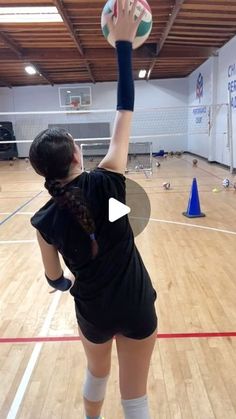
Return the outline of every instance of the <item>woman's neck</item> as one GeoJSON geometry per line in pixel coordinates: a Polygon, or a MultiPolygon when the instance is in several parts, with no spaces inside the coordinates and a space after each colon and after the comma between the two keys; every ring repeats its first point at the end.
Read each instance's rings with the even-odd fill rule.
{"type": "Polygon", "coordinates": [[[69,173],[67,177],[63,179],[59,180],[59,181],[61,184],[63,186],[72,181],[82,173],[81,167],[80,166],[76,166],[72,168],[69,173]]]}

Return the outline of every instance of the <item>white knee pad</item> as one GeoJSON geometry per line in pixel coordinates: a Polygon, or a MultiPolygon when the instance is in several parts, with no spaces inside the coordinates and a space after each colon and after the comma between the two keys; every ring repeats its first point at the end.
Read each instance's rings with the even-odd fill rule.
{"type": "Polygon", "coordinates": [[[106,387],[109,376],[109,375],[103,378],[96,377],[92,375],[90,371],[87,368],[83,392],[83,396],[89,401],[93,402],[97,402],[102,401],[105,397],[106,387]]]}
{"type": "Polygon", "coordinates": [[[124,412],[125,418],[126,419],[151,419],[150,416],[149,412],[147,396],[145,394],[145,396],[135,399],[126,400],[122,400],[122,404],[124,412]]]}

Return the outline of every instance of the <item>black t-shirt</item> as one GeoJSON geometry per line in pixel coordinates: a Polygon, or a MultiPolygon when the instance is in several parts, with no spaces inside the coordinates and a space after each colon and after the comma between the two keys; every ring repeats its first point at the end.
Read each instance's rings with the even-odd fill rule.
{"type": "Polygon", "coordinates": [[[31,222],[47,242],[55,246],[62,256],[66,264],[76,278],[75,284],[70,291],[75,298],[80,307],[81,314],[89,321],[98,323],[101,316],[101,322],[104,326],[104,313],[107,313],[106,320],[107,324],[114,322],[114,316],[127,316],[127,310],[134,312],[137,308],[147,304],[153,297],[155,293],[150,280],[149,276],[134,242],[134,237],[127,215],[112,223],[108,221],[108,213],[109,198],[114,198],[125,204],[126,199],[125,176],[99,168],[88,173],[84,172],[73,180],[70,184],[80,187],[91,211],[96,227],[96,238],[99,248],[99,252],[95,259],[91,259],[91,241],[89,236],[75,219],[68,209],[59,208],[57,203],[52,198],[32,217],[31,222]]]}

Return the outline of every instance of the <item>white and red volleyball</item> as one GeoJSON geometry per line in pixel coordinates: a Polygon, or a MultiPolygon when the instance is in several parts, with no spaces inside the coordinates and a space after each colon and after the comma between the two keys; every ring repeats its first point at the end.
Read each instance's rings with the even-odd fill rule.
{"type": "MultiPolygon", "coordinates": [[[[145,13],[139,25],[135,39],[133,43],[133,49],[140,47],[148,38],[152,28],[152,15],[150,7],[146,0],[138,0],[135,11],[135,17],[139,17],[140,13],[145,9],[145,13]]],[[[108,0],[103,9],[101,17],[101,24],[103,35],[112,46],[115,47],[115,42],[110,33],[107,23],[109,17],[112,13],[113,19],[117,17],[117,0],[108,0]]],[[[129,9],[131,9],[134,0],[129,0],[129,9]]]]}

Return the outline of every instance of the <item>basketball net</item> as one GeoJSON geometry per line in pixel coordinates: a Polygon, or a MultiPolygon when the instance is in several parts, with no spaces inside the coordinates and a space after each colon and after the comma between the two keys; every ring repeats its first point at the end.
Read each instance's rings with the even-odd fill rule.
{"type": "Polygon", "coordinates": [[[73,110],[79,110],[80,109],[80,105],[79,101],[73,100],[70,105],[73,110]]]}

